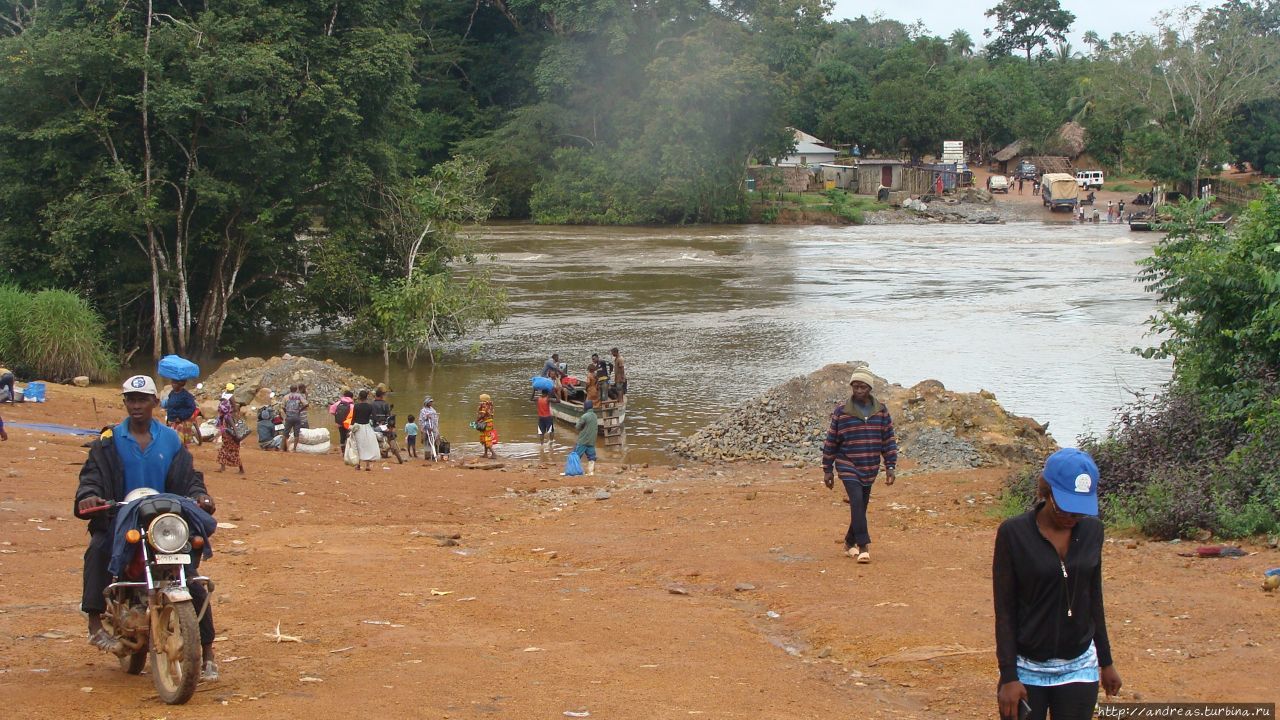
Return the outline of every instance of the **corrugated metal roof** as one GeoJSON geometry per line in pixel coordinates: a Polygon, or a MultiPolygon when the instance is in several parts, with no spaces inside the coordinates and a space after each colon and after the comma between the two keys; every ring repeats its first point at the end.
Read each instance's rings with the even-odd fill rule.
{"type": "Polygon", "coordinates": [[[837,154],[836,150],[813,142],[805,141],[799,141],[792,155],[801,154],[805,155],[814,154],[825,154],[823,153],[837,154]]]}

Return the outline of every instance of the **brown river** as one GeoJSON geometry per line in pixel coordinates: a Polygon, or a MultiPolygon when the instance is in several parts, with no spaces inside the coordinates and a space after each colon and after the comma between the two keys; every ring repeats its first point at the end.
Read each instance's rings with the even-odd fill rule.
{"type": "MultiPolygon", "coordinates": [[[[358,356],[337,348],[324,335],[306,334],[268,351],[331,357],[393,387],[396,412],[416,411],[425,393],[434,396],[446,437],[466,453],[475,434],[467,428],[480,392],[494,396],[502,456],[535,458],[539,453],[529,380],[556,351],[574,374],[582,372],[590,354],[618,346],[627,362],[629,381],[626,451],[602,451],[603,459],[663,462],[663,447],[781,381],[833,362],[864,359],[878,375],[907,386],[931,377],[958,391],[991,390],[1009,410],[1046,422],[1061,445],[1072,445],[1080,433],[1104,431],[1118,406],[1168,380],[1169,364],[1135,356],[1130,349],[1147,343],[1144,323],[1156,303],[1136,281],[1136,261],[1148,255],[1156,235],[1129,232],[1126,226],[1021,223],[991,226],[964,225],[829,227],[757,226],[614,228],[495,225],[481,230],[482,243],[510,295],[511,317],[505,324],[449,346],[440,364],[406,368],[396,357],[385,374],[380,356],[358,356]]],[[[572,445],[573,431],[560,427],[558,441],[572,445]]]]}

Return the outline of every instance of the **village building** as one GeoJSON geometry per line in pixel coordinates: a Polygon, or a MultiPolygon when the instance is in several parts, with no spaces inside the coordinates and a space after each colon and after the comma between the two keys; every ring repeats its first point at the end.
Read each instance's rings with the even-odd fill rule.
{"type": "Polygon", "coordinates": [[[825,163],[834,163],[838,153],[836,149],[823,145],[821,140],[809,134],[794,128],[789,128],[793,133],[796,145],[795,150],[789,155],[777,161],[778,166],[800,166],[816,168],[825,163]]]}
{"type": "Polygon", "coordinates": [[[859,161],[857,177],[857,193],[867,195],[876,195],[878,190],[882,186],[891,191],[896,191],[902,189],[904,164],[903,160],[880,158],[864,158],[859,161]]]}

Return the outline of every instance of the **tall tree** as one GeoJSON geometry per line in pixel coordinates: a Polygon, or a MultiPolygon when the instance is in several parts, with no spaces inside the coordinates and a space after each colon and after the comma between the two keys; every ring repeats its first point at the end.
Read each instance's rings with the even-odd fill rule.
{"type": "Polygon", "coordinates": [[[996,6],[986,11],[985,16],[995,19],[997,25],[984,31],[984,36],[996,38],[987,45],[988,53],[994,56],[1011,54],[1014,49],[1022,50],[1029,64],[1036,48],[1047,48],[1049,41],[1065,42],[1067,33],[1075,19],[1074,14],[1061,8],[1059,0],[1003,0],[996,6]]]}
{"type": "Polygon", "coordinates": [[[972,36],[966,31],[962,29],[956,29],[948,39],[948,43],[953,52],[962,57],[967,57],[973,54],[974,42],[972,36]]]}

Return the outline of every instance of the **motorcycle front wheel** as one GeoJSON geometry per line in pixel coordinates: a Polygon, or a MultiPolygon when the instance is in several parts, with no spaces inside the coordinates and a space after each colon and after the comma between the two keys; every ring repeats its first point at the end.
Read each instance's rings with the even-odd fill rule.
{"type": "Polygon", "coordinates": [[[192,601],[172,603],[166,601],[157,610],[157,616],[153,619],[150,643],[150,654],[153,683],[161,700],[167,704],[182,704],[188,701],[195,691],[200,672],[201,651],[198,623],[192,601]]]}

